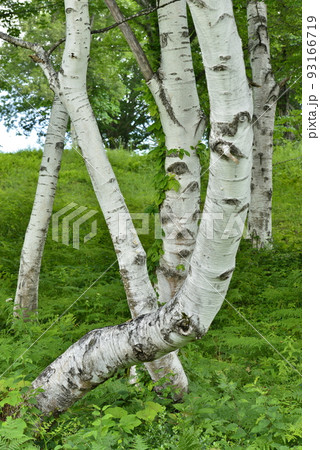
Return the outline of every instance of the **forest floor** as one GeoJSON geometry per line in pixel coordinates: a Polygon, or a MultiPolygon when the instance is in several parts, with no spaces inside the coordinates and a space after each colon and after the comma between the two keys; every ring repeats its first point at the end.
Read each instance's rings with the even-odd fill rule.
{"type": "MultiPolygon", "coordinates": [[[[127,371],[122,371],[87,395],[59,418],[49,417],[40,424],[37,409],[26,405],[17,413],[29,384],[49,363],[80,337],[92,329],[122,323],[130,317],[111,242],[81,157],[73,151],[66,151],[63,158],[54,212],[72,202],[98,212],[91,220],[97,220],[97,235],[84,244],[83,237],[90,231],[91,223],[84,225],[81,231],[79,250],[53,240],[50,226],[44,255],[40,284],[38,321],[26,324],[12,321],[12,301],[6,301],[14,296],[21,249],[32,206],[41,156],[40,151],[26,151],[15,154],[0,154],[0,437],[0,449],[156,449],[194,450],[207,449],[301,449],[301,147],[297,143],[274,148],[273,234],[274,242],[272,250],[253,250],[248,241],[243,240],[237,257],[237,264],[227,298],[206,336],[182,349],[179,354],[190,382],[190,391],[182,403],[173,403],[171,389],[167,388],[160,397],[155,394],[152,383],[142,367],[138,367],[139,385],[133,386],[128,383],[127,371]],[[111,264],[112,266],[98,282],[85,291],[111,264]]],[[[108,153],[130,211],[141,213],[152,203],[155,193],[153,183],[153,165],[148,156],[138,156],[128,152],[117,150],[108,153]]],[[[154,218],[150,217],[150,233],[140,236],[145,249],[150,249],[153,242],[154,218]]]]}

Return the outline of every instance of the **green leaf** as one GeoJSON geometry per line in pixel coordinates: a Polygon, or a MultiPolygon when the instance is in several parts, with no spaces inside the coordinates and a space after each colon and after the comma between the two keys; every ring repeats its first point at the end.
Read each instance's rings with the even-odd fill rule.
{"type": "Polygon", "coordinates": [[[262,419],[256,426],[251,429],[252,433],[259,433],[267,428],[270,423],[271,422],[267,419],[262,419]]]}
{"type": "Polygon", "coordinates": [[[240,439],[246,436],[246,433],[243,428],[239,427],[238,427],[236,431],[231,437],[233,439],[240,439]]]}
{"type": "Polygon", "coordinates": [[[179,191],[180,187],[180,182],[179,184],[178,180],[171,178],[167,183],[167,190],[171,190],[172,189],[176,191],[177,192],[179,191]]]}
{"type": "Polygon", "coordinates": [[[123,416],[120,420],[119,425],[125,432],[130,433],[131,433],[132,430],[137,427],[141,424],[141,422],[136,416],[132,414],[127,414],[129,415],[123,416]]]}
{"type": "Polygon", "coordinates": [[[108,414],[110,414],[114,417],[119,419],[129,414],[128,413],[125,409],[124,409],[120,407],[113,407],[108,409],[108,414]]]}
{"type": "Polygon", "coordinates": [[[0,407],[5,405],[6,404],[13,406],[17,406],[22,401],[20,392],[16,390],[12,390],[14,391],[9,391],[7,395],[0,403],[0,407]]]}
{"type": "Polygon", "coordinates": [[[13,419],[10,415],[6,420],[6,421],[1,423],[0,428],[0,438],[8,439],[9,441],[14,440],[18,440],[22,443],[34,439],[28,436],[25,436],[24,432],[27,426],[26,422],[22,418],[13,419]]]}
{"type": "Polygon", "coordinates": [[[136,416],[146,421],[153,421],[157,414],[165,410],[165,407],[162,406],[157,403],[151,401],[147,401],[149,402],[146,402],[146,408],[143,410],[136,412],[136,416]]]}

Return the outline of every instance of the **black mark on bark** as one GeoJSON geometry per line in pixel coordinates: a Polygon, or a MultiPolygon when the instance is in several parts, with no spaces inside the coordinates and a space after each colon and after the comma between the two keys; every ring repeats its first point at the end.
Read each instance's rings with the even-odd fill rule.
{"type": "Polygon", "coordinates": [[[222,64],[218,65],[215,66],[211,67],[210,66],[210,70],[215,71],[223,71],[227,70],[227,66],[222,64]]]}
{"type": "Polygon", "coordinates": [[[243,123],[246,119],[249,123],[251,119],[249,112],[245,111],[242,111],[234,116],[232,122],[217,122],[216,125],[216,133],[232,137],[235,136],[238,130],[239,123],[243,123]]]}
{"type": "Polygon", "coordinates": [[[244,211],[249,208],[249,203],[246,204],[237,212],[240,213],[244,211]]]}
{"type": "Polygon", "coordinates": [[[168,40],[170,39],[169,35],[174,33],[171,32],[167,32],[165,33],[161,33],[160,36],[160,43],[162,48],[166,47],[168,44],[168,40]]]}
{"type": "Polygon", "coordinates": [[[182,162],[176,162],[169,166],[167,170],[169,172],[179,175],[183,174],[189,171],[188,168],[187,164],[185,162],[181,161],[182,162]]]}
{"type": "Polygon", "coordinates": [[[183,193],[187,191],[192,192],[193,192],[199,189],[199,185],[198,182],[194,181],[190,183],[189,183],[185,189],[184,188],[183,193]]]}
{"type": "Polygon", "coordinates": [[[146,256],[143,254],[139,254],[135,257],[134,262],[134,263],[138,265],[142,265],[144,264],[146,260],[146,256]]]}
{"type": "Polygon", "coordinates": [[[241,203],[238,199],[232,198],[228,198],[230,199],[223,199],[223,202],[226,204],[230,205],[239,206],[240,202],[241,203]]]}
{"type": "Polygon", "coordinates": [[[222,158],[226,160],[227,160],[231,159],[226,155],[223,147],[228,145],[231,155],[237,158],[246,158],[246,157],[240,150],[240,149],[233,144],[229,142],[222,140],[218,140],[212,144],[211,143],[211,147],[212,151],[218,153],[221,157],[222,158]]]}
{"type": "Polygon", "coordinates": [[[231,269],[221,274],[218,278],[223,281],[228,279],[232,274],[234,270],[234,268],[231,269]]]}

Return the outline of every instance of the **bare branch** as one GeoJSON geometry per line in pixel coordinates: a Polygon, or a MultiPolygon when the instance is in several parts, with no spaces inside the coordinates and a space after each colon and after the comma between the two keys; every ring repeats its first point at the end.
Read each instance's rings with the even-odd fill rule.
{"type": "Polygon", "coordinates": [[[63,43],[65,42],[66,38],[62,38],[54,44],[53,45],[48,51],[48,55],[50,56],[54,51],[57,48],[63,43]]]}
{"type": "Polygon", "coordinates": [[[19,47],[29,49],[38,54],[39,50],[43,50],[44,51],[42,47],[38,44],[36,44],[26,41],[22,40],[22,39],[11,36],[5,33],[0,31],[0,38],[6,41],[7,42],[19,47]]]}
{"type": "MultiPolygon", "coordinates": [[[[122,16],[122,19],[117,21],[117,22],[107,27],[91,31],[91,34],[101,34],[109,31],[116,28],[121,25],[127,22],[136,18],[148,15],[156,11],[180,0],[172,0],[167,3],[160,6],[148,8],[140,11],[139,12],[127,17],[122,16]]],[[[49,56],[63,43],[65,42],[65,37],[59,40],[54,44],[52,46],[47,52],[49,56]]]]}
{"type": "Polygon", "coordinates": [[[14,37],[3,32],[0,32],[0,38],[9,43],[19,47],[31,50],[36,54],[28,55],[32,60],[40,65],[43,71],[49,82],[50,88],[53,89],[57,82],[56,77],[57,74],[52,65],[49,58],[50,55],[44,49],[40,44],[31,42],[25,41],[19,38],[14,37]]]}
{"type": "Polygon", "coordinates": [[[133,32],[124,17],[117,4],[115,0],[104,0],[111,13],[113,17],[117,22],[117,24],[123,33],[126,40],[136,59],[145,80],[148,81],[152,78],[154,74],[149,62],[141,46],[133,32]]]}
{"type": "Polygon", "coordinates": [[[101,29],[93,30],[92,33],[93,34],[103,33],[115,28],[124,23],[130,20],[143,16],[148,15],[156,11],[180,0],[172,0],[160,6],[153,7],[142,10],[126,18],[123,15],[123,19],[120,20],[116,23],[110,26],[101,29]]]}

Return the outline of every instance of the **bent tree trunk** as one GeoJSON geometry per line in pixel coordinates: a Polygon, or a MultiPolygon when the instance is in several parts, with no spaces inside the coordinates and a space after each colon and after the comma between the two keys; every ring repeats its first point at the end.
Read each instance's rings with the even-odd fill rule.
{"type": "Polygon", "coordinates": [[[17,287],[14,303],[14,314],[28,320],[31,314],[36,312],[38,307],[38,293],[39,277],[42,257],[53,206],[64,143],[65,134],[67,129],[68,119],[68,115],[64,106],[56,96],[53,102],[49,124],[47,132],[39,174],[37,189],[30,219],[26,232],[20,260],[20,264],[17,287]]]}
{"type": "Polygon", "coordinates": [[[254,106],[253,127],[254,133],[252,179],[251,190],[251,200],[248,217],[248,236],[255,248],[263,248],[271,245],[272,239],[272,171],[273,137],[274,124],[277,101],[279,94],[279,87],[274,78],[270,61],[270,45],[267,26],[267,7],[263,1],[249,1],[247,8],[249,47],[250,61],[252,70],[253,86],[253,102],[254,106]]]}
{"type": "MultiPolygon", "coordinates": [[[[128,303],[133,318],[140,315],[157,309],[157,298],[148,276],[145,252],[138,237],[111,166],[106,155],[102,139],[87,96],[86,87],[86,72],[89,54],[90,40],[90,28],[88,18],[87,1],[65,1],[67,16],[67,39],[62,64],[62,69],[59,73],[59,82],[55,84],[55,89],[64,103],[76,130],[79,145],[98,200],[108,226],[119,263],[120,271],[126,292],[128,303]],[[119,235],[119,226],[124,229],[124,233],[119,235]]],[[[182,391],[187,389],[187,380],[179,360],[176,355],[170,355],[162,365],[166,364],[166,373],[174,372],[173,382],[176,387],[182,391]]],[[[152,368],[148,368],[153,379],[157,379],[165,374],[157,374],[152,368]]]]}
{"type": "MultiPolygon", "coordinates": [[[[159,33],[161,53],[161,63],[157,72],[147,84],[158,107],[163,131],[165,135],[165,149],[166,153],[165,164],[166,175],[175,177],[179,184],[178,192],[173,189],[165,191],[165,197],[160,209],[160,217],[161,227],[164,232],[163,240],[163,252],[157,272],[157,288],[160,302],[164,303],[173,298],[179,290],[186,278],[188,271],[190,258],[194,250],[198,228],[198,214],[200,210],[200,162],[195,150],[196,145],[202,137],[205,125],[205,120],[201,111],[194,73],[188,27],[186,4],[184,0],[163,7],[168,1],[160,0],[158,12],[159,33]],[[186,150],[190,156],[185,155],[180,159],[178,150],[186,150]]],[[[165,365],[167,356],[157,361],[147,364],[148,370],[152,369],[153,378],[166,375],[172,371],[171,367],[165,365]]],[[[169,357],[179,361],[178,356],[172,353],[169,357]]],[[[187,390],[188,382],[186,376],[183,390],[187,390]]],[[[180,370],[176,375],[183,373],[182,365],[180,370]]]]}
{"type": "MultiPolygon", "coordinates": [[[[11,36],[0,31],[0,37],[10,43],[33,51],[36,55],[36,59],[48,80],[50,87],[61,100],[67,110],[71,120],[74,124],[83,156],[100,206],[109,229],[119,264],[120,270],[132,316],[136,317],[140,315],[157,309],[157,298],[149,279],[146,264],[146,256],[131,219],[111,166],[106,155],[102,139],[87,96],[86,87],[86,72],[89,55],[90,41],[90,27],[87,1],[67,0],[65,4],[67,23],[67,40],[61,69],[58,74],[54,69],[50,61],[48,53],[37,43],[28,42],[11,36]],[[120,224],[125,229],[124,233],[119,233],[120,224]]],[[[187,386],[185,374],[178,371],[178,365],[181,365],[176,355],[172,355],[167,365],[171,365],[175,383],[178,387],[187,386]]]]}
{"type": "MultiPolygon", "coordinates": [[[[196,29],[201,39],[204,62],[207,72],[211,104],[211,121],[213,128],[211,139],[211,166],[206,201],[194,251],[190,261],[187,278],[179,292],[163,306],[154,312],[143,314],[131,321],[120,325],[91,331],[77,342],[46,368],[33,383],[34,388],[42,387],[43,391],[37,398],[39,408],[45,413],[64,411],[85,393],[110,377],[121,367],[126,367],[142,361],[151,361],[204,335],[218,311],[227,291],[235,264],[235,256],[242,234],[243,226],[226,235],[226,228],[236,216],[244,222],[249,200],[250,188],[252,135],[251,125],[252,107],[245,73],[240,40],[237,32],[230,0],[217,0],[212,9],[206,2],[201,0],[201,8],[194,7],[196,29]],[[213,239],[208,239],[207,230],[213,226],[213,239]],[[211,220],[219,213],[219,220],[211,220]]],[[[79,51],[83,34],[81,24],[88,23],[85,1],[72,3],[72,9],[67,16],[67,24],[73,22],[74,30],[67,30],[66,57],[71,50],[70,43],[76,41],[79,51]]],[[[85,107],[78,109],[77,105],[72,106],[65,93],[67,110],[76,127],[78,122],[87,123],[79,116],[88,112],[85,107]]],[[[85,144],[80,127],[78,132],[80,146],[85,144]]],[[[90,119],[83,133],[87,134],[93,125],[90,119]]],[[[79,95],[72,100],[80,99],[80,104],[85,105],[84,97],[79,95]]],[[[130,242],[122,243],[131,255],[130,242]]],[[[78,55],[77,47],[73,45],[73,55],[78,55]]],[[[137,285],[131,285],[137,289],[142,288],[137,285]]]]}
{"type": "MultiPolygon", "coordinates": [[[[185,0],[167,5],[165,0],[160,0],[158,13],[161,50],[161,65],[157,73],[153,73],[147,58],[132,31],[128,23],[121,23],[120,28],[135,56],[144,77],[158,107],[165,139],[166,150],[187,150],[191,155],[180,160],[178,152],[168,152],[165,161],[165,168],[168,175],[175,176],[180,185],[178,192],[172,189],[165,192],[165,198],[160,210],[161,225],[164,231],[163,244],[164,253],[160,262],[160,268],[157,273],[159,299],[162,303],[173,297],[178,291],[186,277],[189,259],[194,249],[200,200],[200,168],[199,161],[194,148],[203,135],[205,121],[200,108],[192,61],[185,0]],[[185,272],[176,268],[182,265],[186,267],[185,272]]],[[[177,356],[173,354],[147,365],[150,374],[155,381],[174,372],[172,383],[184,392],[187,388],[187,380],[177,356]]],[[[114,0],[104,0],[117,23],[125,19],[114,0]]]]}

